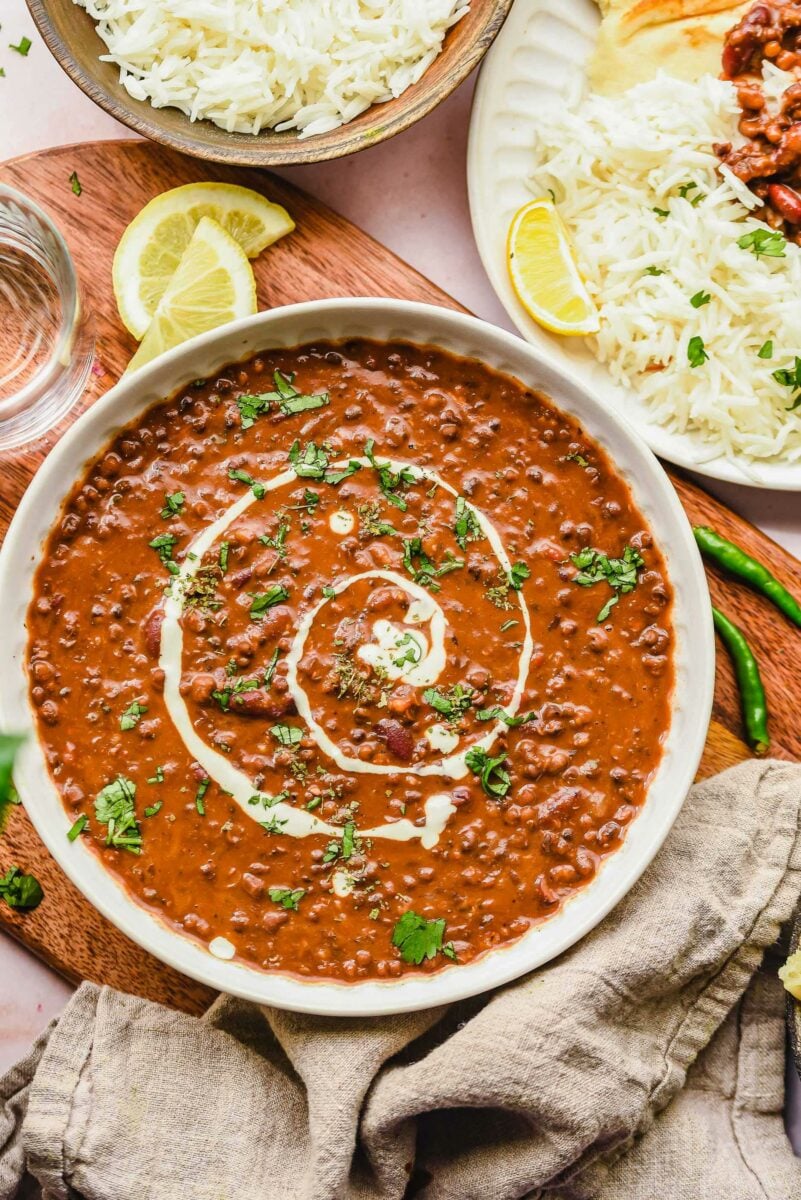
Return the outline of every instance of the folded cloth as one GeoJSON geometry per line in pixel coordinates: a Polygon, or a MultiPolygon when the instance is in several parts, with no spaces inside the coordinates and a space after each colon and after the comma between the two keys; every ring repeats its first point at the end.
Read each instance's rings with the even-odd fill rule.
{"type": "Polygon", "coordinates": [[[422,1013],[378,1020],[318,1018],[264,1009],[225,996],[199,1020],[87,983],[28,1057],[0,1082],[0,1198],[13,1197],[25,1176],[38,1179],[47,1200],[279,1200],[513,1200],[701,1200],[793,1200],[801,1196],[801,1162],[793,1157],[782,1126],[783,1076],[782,998],[774,968],[759,970],[764,954],[791,913],[801,888],[801,766],[750,762],[694,787],[662,851],[637,885],[593,933],[553,963],[487,997],[422,1013]]]}

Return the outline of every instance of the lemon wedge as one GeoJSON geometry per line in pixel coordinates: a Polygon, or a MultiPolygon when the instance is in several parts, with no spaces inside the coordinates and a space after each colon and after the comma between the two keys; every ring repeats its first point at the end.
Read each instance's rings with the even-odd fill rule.
{"type": "Polygon", "coordinates": [[[147,204],[125,230],[115,253],[112,275],[114,292],[120,316],[127,329],[139,340],[144,336],[159,303],[200,221],[205,217],[216,221],[241,247],[247,257],[256,257],[263,249],[294,229],[294,223],[284,208],[267,200],[257,192],[240,186],[208,182],[185,185],[160,194],[147,204]]]}
{"type": "Polygon", "coordinates": [[[547,198],[540,198],[527,204],[516,213],[509,230],[507,245],[507,261],[513,287],[521,303],[531,317],[550,331],[564,335],[583,335],[595,332],[600,328],[598,313],[579,273],[564,225],[552,201],[547,198]]]}
{"type": "Polygon", "coordinates": [[[127,368],[128,372],[135,370],[159,355],[192,337],[235,319],[251,315],[257,311],[255,279],[247,256],[239,243],[216,222],[204,216],[198,224],[160,300],[140,346],[127,368]]]}
{"type": "Polygon", "coordinates": [[[801,950],[798,950],[789,957],[784,965],[779,969],[778,974],[788,992],[797,999],[801,1001],[801,950]]]}

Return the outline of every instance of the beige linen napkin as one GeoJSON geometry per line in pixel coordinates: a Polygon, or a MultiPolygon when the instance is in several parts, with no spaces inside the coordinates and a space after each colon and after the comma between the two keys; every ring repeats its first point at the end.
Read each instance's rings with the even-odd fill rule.
{"type": "Polygon", "coordinates": [[[758,969],[801,890],[801,767],[752,761],[694,788],[665,846],[641,881],[597,930],[559,960],[494,994],[445,1009],[381,1020],[331,1020],[282,1013],[223,997],[199,1021],[120,993],[85,985],[29,1057],[0,1082],[0,1198],[13,1197],[25,1172],[42,1183],[47,1198],[101,1200],[398,1200],[411,1194],[429,1200],[796,1200],[801,1197],[801,1163],[794,1159],[782,1127],[783,1074],[782,991],[774,969],[758,969]]]}

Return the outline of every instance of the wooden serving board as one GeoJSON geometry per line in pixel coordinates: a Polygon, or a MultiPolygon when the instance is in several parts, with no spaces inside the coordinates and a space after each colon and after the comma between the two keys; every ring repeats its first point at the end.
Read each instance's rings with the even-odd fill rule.
{"type": "MultiPolygon", "coordinates": [[[[333,296],[389,296],[460,308],[448,295],[349,222],[290,185],[267,173],[230,169],[196,161],[150,143],[107,142],[55,149],[0,165],[0,180],[26,192],[52,216],[69,243],[97,329],[96,361],[84,405],[89,405],[116,381],[136,347],[118,320],[110,282],[112,256],[123,229],[149,199],[168,188],[199,180],[226,180],[255,188],[289,208],[298,229],[268,250],[254,263],[260,308],[333,296]],[[75,197],[69,184],[72,171],[78,172],[83,191],[75,197]]],[[[0,843],[0,869],[15,863],[36,874],[45,889],[45,901],[27,916],[0,906],[0,924],[71,981],[91,979],[192,1012],[201,1011],[213,998],[209,990],[169,969],[128,940],[95,911],[65,877],[44,848],[22,808],[16,808],[0,843]]],[[[757,649],[771,705],[773,752],[780,757],[801,758],[801,723],[797,719],[797,648],[801,652],[801,635],[767,603],[747,590],[713,572],[710,580],[715,601],[742,626],[757,649]]],[[[768,538],[680,475],[671,476],[692,522],[709,523],[766,562],[785,583],[801,597],[801,565],[768,538]]],[[[723,652],[719,657],[713,722],[699,775],[707,776],[749,755],[743,743],[737,693],[729,660],[723,652]]],[[[58,435],[53,434],[21,452],[0,456],[0,533],[2,537],[28,482],[58,435]]]]}

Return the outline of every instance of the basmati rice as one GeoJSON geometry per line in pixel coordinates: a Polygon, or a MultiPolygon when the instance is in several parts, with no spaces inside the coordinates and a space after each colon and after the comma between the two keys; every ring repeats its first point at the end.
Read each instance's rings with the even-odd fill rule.
{"type": "Polygon", "coordinates": [[[75,0],[94,20],[109,53],[100,57],[119,66],[121,81],[132,97],[158,107],[177,107],[193,120],[208,119],[230,132],[257,134],[261,129],[300,130],[300,138],[323,133],[349,121],[374,104],[397,97],[420,78],[440,52],[446,31],[469,11],[467,0],[232,0],[75,0]]]}
{"type": "MultiPolygon", "coordinates": [[[[758,256],[737,242],[752,229],[768,229],[749,214],[760,202],[728,170],[721,173],[712,143],[738,141],[736,96],[732,84],[707,76],[696,85],[661,75],[615,99],[590,94],[573,111],[566,105],[548,107],[539,120],[533,188],[537,195],[551,189],[573,240],[579,266],[600,312],[601,330],[587,342],[616,382],[634,389],[650,410],[653,420],[673,433],[695,434],[711,457],[721,454],[753,460],[801,461],[801,408],[790,411],[799,391],[774,377],[775,371],[792,370],[801,351],[801,248],[788,242],[783,257],[758,256]],[[698,357],[698,337],[708,358],[693,366],[698,357]]],[[[793,80],[770,65],[765,94],[776,97],[793,80]]]]}

